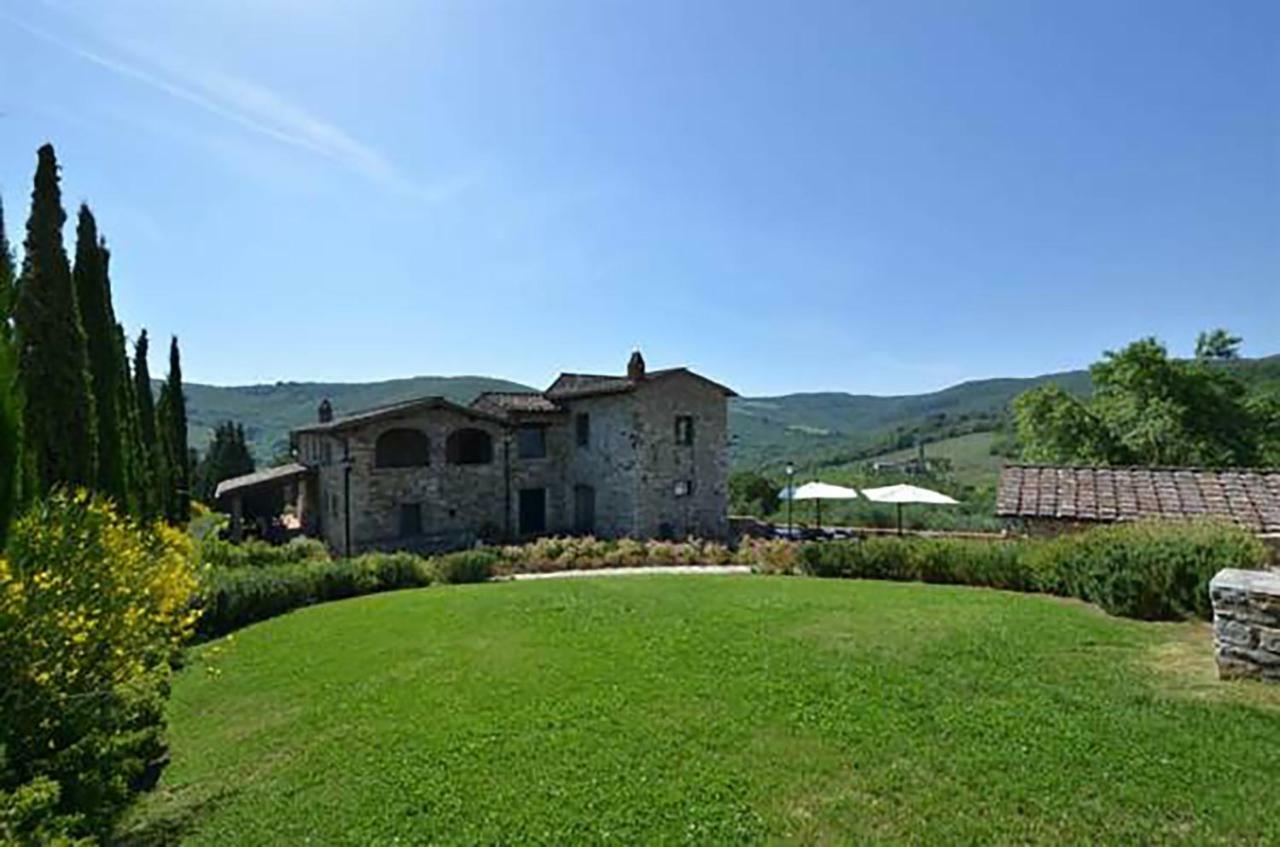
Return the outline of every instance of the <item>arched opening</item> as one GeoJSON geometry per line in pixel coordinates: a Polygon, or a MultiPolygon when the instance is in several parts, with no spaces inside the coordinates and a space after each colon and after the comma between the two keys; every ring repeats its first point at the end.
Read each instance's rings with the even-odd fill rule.
{"type": "Polygon", "coordinates": [[[446,444],[447,461],[451,464],[486,464],[492,462],[493,452],[491,436],[483,430],[472,428],[464,428],[452,432],[448,437],[446,444]]]}
{"type": "Polygon", "coordinates": [[[406,428],[394,428],[386,431],[379,436],[375,444],[375,468],[399,468],[424,466],[429,464],[429,438],[419,430],[406,428]]]}

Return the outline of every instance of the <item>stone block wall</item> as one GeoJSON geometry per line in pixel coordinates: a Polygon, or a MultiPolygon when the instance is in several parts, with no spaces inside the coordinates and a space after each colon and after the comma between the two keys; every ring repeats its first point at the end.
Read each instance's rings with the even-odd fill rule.
{"type": "Polygon", "coordinates": [[[1280,681],[1280,572],[1225,569],[1215,575],[1209,584],[1214,613],[1215,650],[1220,678],[1250,677],[1280,681]]]}
{"type": "Polygon", "coordinates": [[[635,530],[642,538],[669,535],[679,538],[690,536],[721,539],[728,537],[728,437],[727,404],[722,393],[692,375],[676,374],[656,383],[641,384],[633,394],[641,422],[641,442],[635,530]],[[693,445],[677,444],[675,426],[677,416],[691,416],[694,420],[693,445]],[[677,485],[688,493],[677,494],[677,485]]]}

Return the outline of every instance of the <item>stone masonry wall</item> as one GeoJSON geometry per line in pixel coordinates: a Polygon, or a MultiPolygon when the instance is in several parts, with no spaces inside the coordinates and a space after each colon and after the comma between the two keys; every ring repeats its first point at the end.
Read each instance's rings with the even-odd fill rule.
{"type": "Polygon", "coordinates": [[[638,479],[636,532],[643,537],[655,537],[668,533],[678,537],[726,538],[728,534],[728,440],[727,401],[720,390],[693,376],[676,374],[654,383],[641,384],[634,394],[641,422],[640,470],[638,479]],[[694,417],[693,445],[684,445],[676,443],[675,420],[681,414],[694,417]],[[690,484],[689,494],[679,496],[675,490],[680,482],[690,484]]]}
{"type": "Polygon", "coordinates": [[[349,434],[350,445],[353,546],[358,550],[398,538],[401,504],[421,504],[423,529],[426,534],[447,533],[498,535],[504,531],[505,471],[503,462],[504,427],[447,409],[435,409],[392,419],[380,420],[349,434]],[[429,466],[418,468],[379,468],[375,466],[375,447],[378,436],[390,428],[414,428],[426,434],[430,442],[429,466]],[[493,445],[493,460],[487,464],[453,465],[446,462],[446,445],[449,433],[462,428],[477,428],[489,434],[493,445]]]}
{"type": "Polygon", "coordinates": [[[569,530],[574,524],[574,487],[580,484],[595,488],[595,535],[602,538],[615,538],[636,534],[635,496],[638,465],[639,423],[632,393],[585,397],[563,403],[569,411],[564,423],[566,451],[561,499],[565,523],[562,529],[569,530]],[[590,439],[585,447],[576,444],[576,416],[579,412],[590,416],[590,439]]]}
{"type": "Polygon", "coordinates": [[[1223,678],[1252,677],[1280,681],[1280,572],[1225,569],[1215,575],[1210,584],[1210,593],[1214,611],[1215,647],[1219,676],[1223,678]]]}

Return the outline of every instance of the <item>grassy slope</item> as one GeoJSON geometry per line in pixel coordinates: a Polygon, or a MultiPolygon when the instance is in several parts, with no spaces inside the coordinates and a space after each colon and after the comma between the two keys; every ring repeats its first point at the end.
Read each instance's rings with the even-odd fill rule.
{"type": "MultiPolygon", "coordinates": [[[[926,457],[948,458],[952,464],[952,475],[955,481],[963,485],[981,486],[995,484],[1001,467],[1005,459],[989,451],[995,436],[993,432],[977,432],[929,443],[925,447],[926,457]]],[[[866,461],[883,460],[899,461],[916,457],[917,451],[913,448],[883,454],[866,461]]],[[[866,465],[865,461],[855,464],[866,465]]]]}
{"type": "Polygon", "coordinates": [[[180,837],[192,844],[620,841],[1035,842],[1276,841],[1280,819],[1259,807],[1280,788],[1273,755],[1280,738],[1280,698],[1274,690],[1213,682],[1207,629],[1113,620],[1088,607],[1047,598],[950,587],[787,578],[633,577],[614,579],[434,588],[358,599],[300,611],[202,648],[176,683],[171,708],[172,765],[133,822],[134,844],[180,837]]]}

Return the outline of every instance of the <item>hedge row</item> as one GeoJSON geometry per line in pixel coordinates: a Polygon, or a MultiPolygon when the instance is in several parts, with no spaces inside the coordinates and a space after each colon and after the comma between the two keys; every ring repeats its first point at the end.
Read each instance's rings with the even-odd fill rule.
{"type": "Polygon", "coordinates": [[[317,559],[286,548],[250,547],[231,564],[203,568],[199,633],[210,638],[302,606],[382,591],[444,583],[480,582],[495,575],[519,572],[662,564],[720,564],[734,561],[767,573],[795,573],[818,577],[910,580],[1072,596],[1095,603],[1111,614],[1148,620],[1212,616],[1207,587],[1209,579],[1222,567],[1259,568],[1267,565],[1268,551],[1255,537],[1233,526],[1210,522],[1113,525],[1049,540],[980,541],[963,539],[876,538],[843,542],[748,541],[734,553],[719,544],[695,541],[673,542],[604,541],[595,539],[546,539],[520,547],[492,548],[425,558],[405,553],[375,553],[348,560],[317,559]]]}
{"type": "Polygon", "coordinates": [[[1149,620],[1212,616],[1207,583],[1222,568],[1265,568],[1269,553],[1257,538],[1234,526],[1211,522],[1173,523],[1118,524],[1047,540],[1014,540],[998,542],[957,539],[871,538],[863,541],[792,544],[785,542],[756,542],[745,545],[738,557],[765,572],[798,573],[820,577],[889,579],[978,586],[1071,596],[1096,604],[1111,614],[1149,620]]]}
{"type": "Polygon", "coordinates": [[[442,584],[484,581],[491,575],[499,556],[495,552],[478,550],[451,554],[427,559],[407,553],[373,553],[346,560],[311,560],[279,565],[257,565],[250,567],[212,567],[204,570],[198,600],[202,611],[197,630],[202,637],[211,638],[303,606],[396,589],[442,584]]]}

